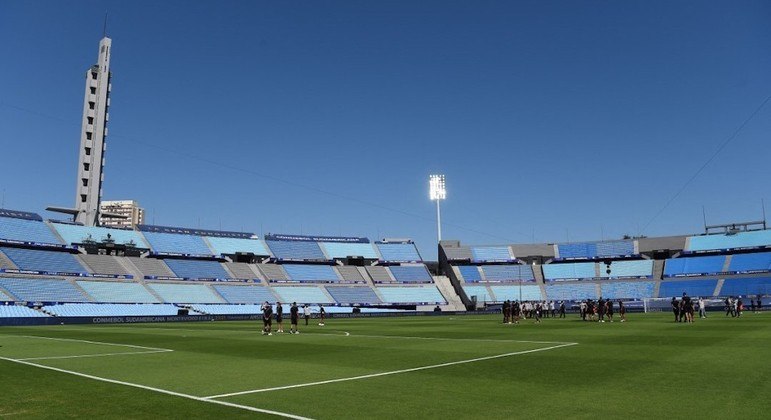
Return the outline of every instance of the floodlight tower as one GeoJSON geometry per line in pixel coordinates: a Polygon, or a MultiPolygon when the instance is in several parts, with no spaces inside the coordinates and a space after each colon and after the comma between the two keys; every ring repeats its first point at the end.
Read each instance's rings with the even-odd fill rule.
{"type": "Polygon", "coordinates": [[[445,200],[446,198],[446,192],[445,175],[434,174],[429,176],[430,195],[430,199],[436,202],[437,218],[437,232],[438,242],[441,241],[441,224],[440,201],[445,200]]]}

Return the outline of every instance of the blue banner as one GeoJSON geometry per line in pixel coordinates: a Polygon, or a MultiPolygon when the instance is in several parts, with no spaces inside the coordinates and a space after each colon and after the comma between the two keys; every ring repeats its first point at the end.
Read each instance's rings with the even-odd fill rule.
{"type": "Polygon", "coordinates": [[[328,242],[351,243],[370,243],[370,239],[363,237],[347,237],[325,236],[312,236],[300,235],[278,234],[270,234],[265,235],[265,240],[284,241],[292,241],[315,242],[328,242]]]}
{"type": "Polygon", "coordinates": [[[5,217],[21,219],[37,221],[43,221],[42,217],[35,213],[14,210],[6,209],[0,209],[0,217],[5,217]]]}
{"type": "Polygon", "coordinates": [[[201,236],[208,236],[228,238],[250,239],[256,237],[256,235],[252,233],[240,232],[222,231],[176,227],[149,225],[137,225],[137,230],[145,232],[151,232],[177,234],[183,234],[201,236]]]}

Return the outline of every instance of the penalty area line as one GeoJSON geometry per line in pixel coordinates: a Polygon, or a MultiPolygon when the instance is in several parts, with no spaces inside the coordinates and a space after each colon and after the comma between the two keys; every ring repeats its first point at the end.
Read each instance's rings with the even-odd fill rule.
{"type": "Polygon", "coordinates": [[[111,379],[83,373],[40,364],[22,360],[0,357],[1,360],[49,370],[81,377],[93,380],[136,388],[197,401],[250,411],[298,420],[313,420],[309,418],[288,413],[265,409],[244,405],[214,400],[208,398],[191,395],[154,387],[111,379]]]}
{"type": "Polygon", "coordinates": [[[439,368],[483,361],[519,355],[544,351],[571,346],[578,345],[578,343],[566,343],[552,346],[534,349],[481,357],[412,368],[403,369],[385,372],[342,378],[298,384],[267,388],[257,389],[203,397],[203,399],[213,401],[218,398],[224,398],[243,395],[275,391],[328,384],[342,382],[366,379],[413,372],[439,368]]]}
{"type": "Polygon", "coordinates": [[[121,347],[126,347],[140,349],[144,350],[159,351],[174,351],[170,349],[168,349],[127,344],[94,341],[77,339],[64,338],[48,337],[44,336],[22,335],[8,335],[5,337],[15,337],[30,338],[52,340],[56,341],[77,342],[92,344],[112,346],[121,347]]]}
{"type": "Polygon", "coordinates": [[[152,354],[172,352],[175,350],[168,349],[166,350],[156,350],[133,352],[102,353],[81,355],[56,356],[40,357],[25,358],[15,359],[20,361],[39,360],[45,360],[68,359],[79,358],[102,357],[110,356],[133,355],[152,354]]]}

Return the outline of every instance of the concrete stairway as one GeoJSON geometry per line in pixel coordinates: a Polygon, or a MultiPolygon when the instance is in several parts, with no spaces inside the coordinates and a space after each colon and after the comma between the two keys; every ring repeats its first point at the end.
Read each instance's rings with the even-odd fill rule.
{"type": "Polygon", "coordinates": [[[449,304],[441,306],[443,310],[456,311],[465,311],[465,307],[461,299],[457,294],[449,278],[445,276],[433,276],[434,281],[438,289],[449,304]]]}

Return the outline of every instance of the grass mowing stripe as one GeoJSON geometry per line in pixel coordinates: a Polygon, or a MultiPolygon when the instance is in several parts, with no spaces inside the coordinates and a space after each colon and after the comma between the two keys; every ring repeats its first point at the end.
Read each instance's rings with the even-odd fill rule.
{"type": "Polygon", "coordinates": [[[579,343],[566,343],[553,346],[535,349],[507,353],[464,360],[398,370],[358,376],[321,381],[268,388],[236,392],[205,397],[203,398],[208,400],[218,398],[223,398],[242,395],[282,390],[335,383],[372,378],[419,371],[463,364],[471,363],[494,359],[555,349],[564,347],[577,345],[579,343]]]}
{"type": "Polygon", "coordinates": [[[262,413],[287,418],[298,420],[313,420],[309,418],[288,413],[276,411],[221,401],[185,394],[163,389],[132,383],[110,379],[63,369],[11,358],[0,357],[0,359],[11,362],[73,375],[98,381],[110,383],[142,389],[183,398],[214,404],[236,408],[249,411],[262,413]]]}

